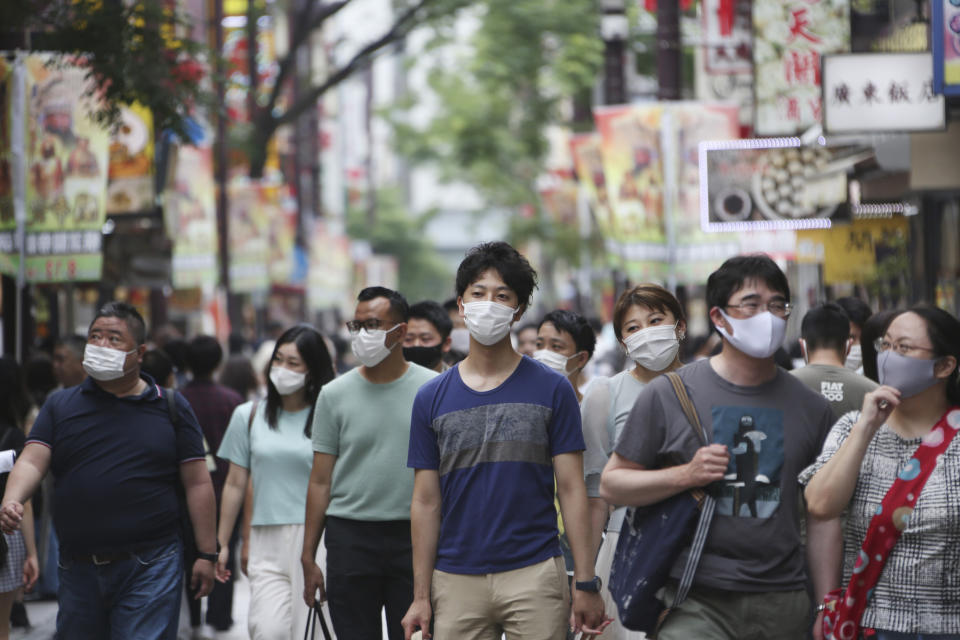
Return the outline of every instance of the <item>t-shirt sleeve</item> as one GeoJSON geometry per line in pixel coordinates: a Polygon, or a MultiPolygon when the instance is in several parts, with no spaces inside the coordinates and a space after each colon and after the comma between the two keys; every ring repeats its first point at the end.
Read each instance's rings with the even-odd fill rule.
{"type": "Polygon", "coordinates": [[[580,408],[573,388],[567,379],[562,379],[554,391],[552,417],[549,432],[551,453],[551,457],[570,452],[583,451],[586,447],[584,441],[581,419],[580,408]]]}
{"type": "Polygon", "coordinates": [[[598,378],[591,386],[581,405],[581,417],[586,448],[584,455],[584,474],[588,497],[599,497],[599,488],[600,476],[612,449],[608,425],[610,417],[611,399],[609,378],[598,378]]]}
{"type": "Polygon", "coordinates": [[[814,462],[799,474],[798,479],[801,485],[806,486],[818,471],[830,460],[850,434],[852,427],[860,417],[860,411],[851,411],[840,418],[829,432],[824,442],[821,453],[814,462]]]}
{"type": "Polygon", "coordinates": [[[435,392],[431,384],[428,388],[421,387],[416,394],[412,408],[407,466],[416,469],[439,469],[440,457],[439,446],[436,435],[432,427],[431,407],[435,392]]]}
{"type": "Polygon", "coordinates": [[[199,459],[205,459],[205,451],[202,432],[197,419],[188,401],[179,393],[174,391],[174,398],[179,419],[176,434],[176,442],[178,459],[181,463],[199,459]]]}
{"type": "Polygon", "coordinates": [[[37,417],[32,426],[26,443],[36,442],[51,448],[53,447],[54,424],[53,415],[53,405],[57,403],[59,398],[55,395],[51,395],[43,405],[40,410],[37,417]]]}
{"type": "Polygon", "coordinates": [[[251,468],[250,453],[250,431],[248,427],[248,421],[254,405],[251,401],[238,406],[234,411],[217,453],[217,457],[228,461],[247,469],[251,468]]]}
{"type": "MultiPolygon", "coordinates": [[[[666,378],[662,376],[645,387],[640,393],[614,446],[614,451],[619,455],[646,468],[655,468],[665,440],[666,420],[662,398],[665,391],[664,386],[670,384],[666,378]]],[[[671,386],[669,393],[673,393],[671,386]]]]}
{"type": "Polygon", "coordinates": [[[332,411],[330,393],[328,389],[322,389],[318,396],[315,407],[312,428],[312,445],[313,451],[338,456],[339,454],[339,430],[334,411],[332,411]]]}

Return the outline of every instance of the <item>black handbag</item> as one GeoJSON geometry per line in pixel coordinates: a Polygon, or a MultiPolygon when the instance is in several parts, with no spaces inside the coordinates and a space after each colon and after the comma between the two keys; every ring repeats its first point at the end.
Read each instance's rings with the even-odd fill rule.
{"type": "MultiPolygon", "coordinates": [[[[683,492],[653,505],[628,509],[621,529],[611,570],[609,588],[618,609],[621,622],[627,629],[646,632],[649,638],[653,639],[667,615],[681,604],[689,592],[715,508],[715,499],[701,488],[683,492]],[[676,596],[668,607],[656,595],[667,581],[674,564],[686,545],[690,545],[690,551],[676,596]]],[[[671,372],[666,375],[670,380],[686,416],[701,442],[706,445],[707,439],[695,409],[678,374],[671,372]]]]}
{"type": "Polygon", "coordinates": [[[331,636],[324,617],[319,603],[315,603],[308,615],[305,629],[304,640],[314,640],[316,633],[316,629],[318,621],[324,640],[331,640],[331,636]]]}

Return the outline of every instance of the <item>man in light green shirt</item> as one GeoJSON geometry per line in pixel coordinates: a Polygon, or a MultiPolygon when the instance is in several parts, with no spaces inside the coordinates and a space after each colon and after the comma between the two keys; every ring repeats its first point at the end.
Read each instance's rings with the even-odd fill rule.
{"type": "Polygon", "coordinates": [[[354,336],[353,351],[362,365],[324,386],[317,400],[312,431],[314,455],[308,490],[302,560],[306,603],[311,606],[317,598],[329,600],[331,616],[337,636],[354,640],[381,639],[381,610],[385,608],[390,640],[404,638],[400,621],[412,601],[413,585],[410,528],[410,508],[414,475],[406,465],[412,405],[419,387],[437,373],[404,360],[402,348],[409,315],[408,303],[399,293],[382,287],[370,287],[360,292],[354,318],[346,324],[354,336]],[[326,531],[327,580],[315,562],[317,545],[326,531]]]}

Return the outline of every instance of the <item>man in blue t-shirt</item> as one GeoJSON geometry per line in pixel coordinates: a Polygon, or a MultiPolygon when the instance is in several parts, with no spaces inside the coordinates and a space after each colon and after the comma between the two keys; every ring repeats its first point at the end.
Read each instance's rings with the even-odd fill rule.
{"type": "Polygon", "coordinates": [[[90,376],[81,384],[52,394],[43,407],[9,478],[0,513],[0,525],[6,533],[20,526],[24,501],[33,494],[49,469],[55,478],[54,521],[60,541],[60,580],[57,637],[66,640],[101,640],[105,638],[136,638],[140,640],[176,639],[183,578],[183,560],[178,483],[182,484],[193,527],[198,557],[193,565],[191,582],[199,599],[211,591],[217,558],[214,491],[206,464],[200,428],[187,402],[179,395],[174,396],[177,419],[172,419],[168,394],[139,368],[145,350],[143,317],[130,305],[113,302],[100,309],[89,329],[82,365],[90,376]]]}
{"type": "Polygon", "coordinates": [[[431,617],[437,638],[501,638],[501,634],[528,639],[565,639],[568,618],[573,630],[597,635],[607,624],[589,546],[586,492],[582,472],[583,441],[578,404],[573,388],[563,376],[512,350],[509,327],[523,315],[536,283],[536,275],[525,258],[505,242],[493,242],[474,247],[460,265],[456,280],[459,310],[471,335],[468,358],[420,388],[413,405],[408,465],[416,470],[411,513],[413,537],[414,601],[402,623],[408,640],[418,627],[428,639],[431,617]],[[569,588],[560,550],[554,505],[554,481],[574,558],[576,587],[570,612],[569,588]]]}

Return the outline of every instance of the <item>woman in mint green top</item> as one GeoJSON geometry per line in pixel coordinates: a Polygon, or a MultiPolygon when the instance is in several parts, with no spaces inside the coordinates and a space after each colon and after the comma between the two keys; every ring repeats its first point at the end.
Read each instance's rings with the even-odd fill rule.
{"type": "Polygon", "coordinates": [[[277,341],[268,370],[267,397],[264,402],[241,404],[234,412],[217,455],[231,462],[221,502],[218,537],[221,548],[217,570],[220,580],[227,577],[228,544],[244,499],[248,478],[252,479],[253,497],[248,568],[251,593],[248,621],[250,637],[254,640],[285,640],[299,637],[305,625],[307,609],[298,605],[303,587],[303,578],[300,565],[307,486],[313,457],[311,431],[315,403],[321,387],[335,377],[330,355],[319,332],[308,326],[299,325],[286,331],[277,341]]]}

